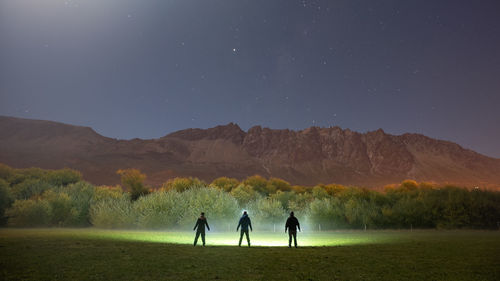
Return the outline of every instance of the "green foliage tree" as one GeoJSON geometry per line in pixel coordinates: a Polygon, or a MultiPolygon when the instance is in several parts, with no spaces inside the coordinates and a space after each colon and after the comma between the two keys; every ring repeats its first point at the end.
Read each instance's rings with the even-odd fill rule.
{"type": "Polygon", "coordinates": [[[34,178],[28,178],[17,184],[12,187],[12,193],[15,199],[29,199],[35,196],[39,196],[40,195],[47,190],[53,187],[53,186],[46,182],[40,179],[34,178]]]}
{"type": "MultiPolygon", "coordinates": [[[[68,218],[64,223],[69,226],[90,226],[90,217],[89,210],[98,189],[92,185],[86,182],[81,181],[76,183],[54,189],[55,192],[59,193],[63,193],[67,195],[70,201],[71,207],[71,214],[68,218]]],[[[120,193],[123,193],[120,188],[120,193]]]]}
{"type": "Polygon", "coordinates": [[[187,208],[187,204],[182,198],[181,193],[174,190],[169,191],[161,190],[139,198],[134,204],[134,209],[137,214],[137,224],[140,228],[163,229],[177,226],[179,220],[183,215],[184,212],[187,208]]]}
{"type": "Polygon", "coordinates": [[[75,170],[69,169],[65,169],[57,170],[53,170],[47,171],[43,177],[44,181],[48,183],[53,186],[66,186],[70,184],[76,183],[82,180],[82,176],[81,173],[75,170]]]}
{"type": "Polygon", "coordinates": [[[298,193],[300,194],[295,193],[295,194],[290,200],[288,203],[288,209],[289,211],[300,212],[304,212],[308,210],[309,205],[314,199],[311,193],[298,193]]]}
{"type": "Polygon", "coordinates": [[[297,196],[294,192],[290,191],[286,191],[284,192],[280,190],[279,190],[275,193],[270,195],[269,198],[272,199],[276,200],[281,203],[282,208],[285,210],[290,210],[289,205],[290,205],[290,201],[291,202],[297,201],[295,199],[297,196]]]}
{"type": "Polygon", "coordinates": [[[182,216],[179,221],[179,224],[184,227],[192,227],[193,220],[199,216],[200,212],[204,212],[207,217],[211,222],[211,227],[215,229],[219,228],[223,229],[227,229],[226,222],[235,218],[240,210],[239,206],[236,200],[229,194],[219,189],[207,188],[192,188],[182,193],[182,197],[181,200],[187,204],[187,208],[183,211],[182,216]]]}
{"type": "Polygon", "coordinates": [[[90,208],[90,216],[92,225],[101,228],[135,228],[137,220],[136,212],[134,212],[129,194],[123,194],[121,197],[117,198],[110,197],[102,199],[93,203],[90,208]]]}
{"type": "Polygon", "coordinates": [[[266,226],[266,224],[272,225],[275,232],[276,228],[276,223],[284,221],[286,217],[285,212],[281,204],[278,200],[269,198],[258,198],[250,207],[250,209],[253,214],[255,214],[255,224],[262,228],[266,226]]]}
{"type": "Polygon", "coordinates": [[[341,228],[345,227],[347,225],[345,215],[344,205],[339,198],[323,198],[321,199],[315,198],[309,205],[308,215],[309,219],[313,225],[313,229],[319,230],[323,230],[341,228]]]}
{"type": "Polygon", "coordinates": [[[313,197],[317,199],[321,199],[328,198],[329,196],[328,192],[321,186],[320,187],[319,185],[312,188],[312,193],[313,197]]]}
{"type": "Polygon", "coordinates": [[[231,195],[236,199],[240,206],[244,207],[248,206],[249,203],[256,200],[261,197],[262,197],[259,193],[255,191],[253,187],[248,185],[242,184],[240,184],[240,185],[231,191],[231,195]]]}
{"type": "Polygon", "coordinates": [[[9,185],[8,182],[1,178],[0,179],[0,226],[4,226],[7,222],[7,218],[5,214],[6,209],[10,207],[13,201],[13,197],[10,191],[9,185]]]}
{"type": "Polygon", "coordinates": [[[64,192],[56,192],[53,190],[49,190],[44,193],[42,198],[50,205],[50,219],[49,224],[55,226],[66,226],[71,225],[71,223],[77,215],[76,210],[72,207],[72,203],[70,197],[64,192]]]}
{"type": "Polygon", "coordinates": [[[8,225],[16,227],[30,227],[47,226],[50,224],[51,216],[51,207],[49,203],[45,200],[37,199],[29,199],[27,200],[17,200],[13,203],[12,207],[7,210],[6,214],[9,218],[8,225]]]}

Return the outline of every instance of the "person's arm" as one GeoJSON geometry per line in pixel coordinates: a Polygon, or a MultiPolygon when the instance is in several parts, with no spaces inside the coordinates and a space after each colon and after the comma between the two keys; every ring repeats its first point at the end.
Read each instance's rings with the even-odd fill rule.
{"type": "Polygon", "coordinates": [[[193,229],[193,231],[196,230],[197,226],[198,228],[199,221],[198,219],[193,229]]]}
{"type": "Polygon", "coordinates": [[[300,224],[297,219],[297,224],[299,231],[301,231],[300,224]]]}
{"type": "Polygon", "coordinates": [[[289,226],[289,219],[287,219],[285,226],[285,233],[286,233],[289,226]]]}
{"type": "Polygon", "coordinates": [[[250,230],[253,231],[252,227],[251,220],[252,219],[248,218],[250,230]]]}
{"type": "Polygon", "coordinates": [[[210,228],[208,224],[207,220],[205,220],[206,228],[207,226],[208,231],[210,231],[210,228]]]}
{"type": "Polygon", "coordinates": [[[241,217],[240,219],[236,230],[237,232],[241,224],[241,217]]]}

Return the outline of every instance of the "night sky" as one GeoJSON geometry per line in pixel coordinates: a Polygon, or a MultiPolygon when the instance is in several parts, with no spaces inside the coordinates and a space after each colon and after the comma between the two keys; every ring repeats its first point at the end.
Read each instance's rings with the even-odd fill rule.
{"type": "Polygon", "coordinates": [[[99,134],[116,138],[156,138],[179,129],[204,128],[235,122],[245,130],[255,125],[298,130],[312,126],[337,126],[363,132],[381,128],[392,135],[413,132],[452,141],[489,156],[500,157],[500,0],[465,1],[459,0],[440,1],[404,0],[385,1],[226,0],[0,0],[0,115],[49,120],[93,127],[99,134]]]}

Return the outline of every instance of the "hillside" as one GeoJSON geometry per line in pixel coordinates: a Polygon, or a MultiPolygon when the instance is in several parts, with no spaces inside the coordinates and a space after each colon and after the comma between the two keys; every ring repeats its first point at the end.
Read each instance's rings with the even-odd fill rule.
{"type": "Polygon", "coordinates": [[[70,125],[55,122],[5,117],[0,117],[0,162],[19,168],[29,167],[54,168],[68,167],[80,170],[88,181],[98,184],[115,184],[120,182],[115,170],[126,168],[138,168],[147,174],[149,183],[157,185],[174,176],[194,176],[208,181],[221,176],[241,178],[256,174],[282,178],[294,184],[313,185],[321,182],[376,187],[410,178],[419,181],[452,182],[470,186],[475,185],[494,187],[500,186],[500,159],[491,158],[463,148],[454,143],[434,139],[418,134],[391,135],[379,130],[362,134],[338,127],[324,128],[312,127],[301,131],[283,130],[274,130],[257,126],[250,128],[247,133],[233,123],[208,129],[189,129],[175,132],[158,139],[144,140],[118,140],[101,136],[90,128],[70,125]]]}

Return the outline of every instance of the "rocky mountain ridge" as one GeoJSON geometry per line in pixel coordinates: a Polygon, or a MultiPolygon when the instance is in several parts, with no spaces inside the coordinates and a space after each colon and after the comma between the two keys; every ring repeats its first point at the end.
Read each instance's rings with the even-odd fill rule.
{"type": "Polygon", "coordinates": [[[189,129],[178,131],[157,139],[118,140],[101,136],[90,128],[70,125],[55,122],[6,117],[0,117],[0,162],[19,168],[26,167],[57,168],[70,167],[81,171],[85,179],[97,184],[118,184],[119,180],[115,170],[126,168],[137,168],[146,173],[150,184],[157,185],[175,176],[194,176],[208,181],[221,176],[235,177],[240,179],[256,174],[266,177],[280,177],[294,184],[311,185],[319,183],[334,183],[375,187],[408,179],[420,181],[448,182],[466,185],[500,186],[500,159],[491,158],[463,148],[455,143],[433,139],[419,134],[389,135],[382,130],[360,133],[337,127],[324,128],[314,127],[299,131],[287,130],[277,130],[255,126],[246,132],[234,123],[207,129],[189,129]]]}

